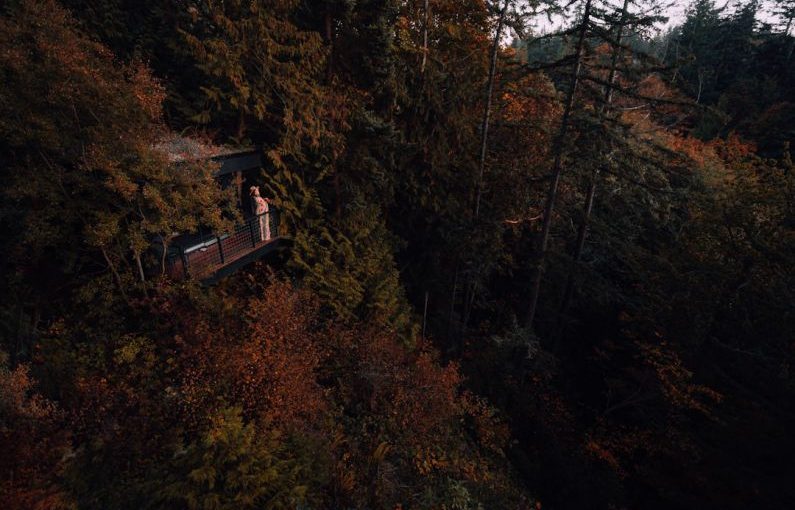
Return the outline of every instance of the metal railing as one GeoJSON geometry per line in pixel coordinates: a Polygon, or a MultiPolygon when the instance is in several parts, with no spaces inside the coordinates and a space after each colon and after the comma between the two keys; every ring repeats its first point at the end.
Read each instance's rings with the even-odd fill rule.
{"type": "Polygon", "coordinates": [[[174,278],[204,278],[212,274],[221,268],[247,255],[276,240],[279,236],[279,216],[278,211],[272,210],[266,213],[251,217],[241,224],[236,225],[231,233],[224,234],[203,236],[198,243],[188,248],[178,246],[169,258],[169,271],[174,278]]]}

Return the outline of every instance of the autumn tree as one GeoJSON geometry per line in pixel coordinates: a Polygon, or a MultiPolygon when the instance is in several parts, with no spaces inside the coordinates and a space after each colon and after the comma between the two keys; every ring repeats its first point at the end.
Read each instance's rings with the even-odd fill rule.
{"type": "Polygon", "coordinates": [[[28,365],[20,365],[13,369],[7,368],[8,356],[0,350],[0,445],[5,453],[0,464],[3,473],[0,479],[0,505],[10,510],[44,507],[58,509],[72,508],[73,501],[58,482],[65,463],[65,456],[70,454],[69,437],[62,420],[62,411],[53,403],[38,393],[28,365]]]}
{"type": "Polygon", "coordinates": [[[212,175],[213,165],[193,163],[175,167],[155,146],[166,131],[159,120],[163,90],[141,63],[117,64],[108,50],[78,31],[70,16],[54,3],[19,2],[2,16],[2,97],[2,159],[9,172],[3,195],[2,225],[7,241],[3,246],[4,294],[20,296],[15,305],[22,320],[18,327],[24,338],[8,339],[12,359],[22,352],[29,352],[30,342],[41,322],[51,320],[58,306],[73,298],[78,290],[86,300],[91,293],[111,292],[128,300],[136,282],[145,279],[143,256],[156,241],[166,246],[175,232],[194,231],[199,224],[223,226],[221,211],[225,200],[212,175]],[[94,281],[96,287],[84,287],[94,281]]]}

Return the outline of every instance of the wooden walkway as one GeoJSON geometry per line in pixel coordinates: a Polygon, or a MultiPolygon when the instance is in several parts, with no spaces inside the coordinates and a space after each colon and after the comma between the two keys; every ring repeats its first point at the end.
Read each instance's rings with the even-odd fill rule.
{"type": "Polygon", "coordinates": [[[234,231],[228,234],[201,236],[185,236],[171,244],[177,249],[169,262],[169,274],[176,279],[192,278],[208,283],[213,283],[246,265],[279,248],[284,246],[284,238],[279,236],[279,227],[278,216],[275,211],[250,218],[242,224],[235,226],[234,231]]]}

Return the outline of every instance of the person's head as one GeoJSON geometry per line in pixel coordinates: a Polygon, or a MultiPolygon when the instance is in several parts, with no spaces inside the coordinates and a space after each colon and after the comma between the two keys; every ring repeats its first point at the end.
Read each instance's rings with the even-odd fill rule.
{"type": "Polygon", "coordinates": [[[259,186],[251,186],[250,189],[250,194],[253,198],[254,197],[260,196],[259,186]]]}

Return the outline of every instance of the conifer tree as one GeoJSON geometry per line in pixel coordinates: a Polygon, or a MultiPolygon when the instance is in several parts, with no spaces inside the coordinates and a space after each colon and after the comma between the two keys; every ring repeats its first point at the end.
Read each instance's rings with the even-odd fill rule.
{"type": "Polygon", "coordinates": [[[545,259],[552,221],[552,217],[562,170],[563,145],[569,132],[569,124],[573,109],[585,51],[586,37],[591,22],[592,8],[592,0],[585,0],[582,16],[576,28],[577,40],[574,51],[572,79],[564,103],[564,109],[559,130],[556,136],[552,152],[553,162],[551,167],[550,184],[545,200],[543,215],[543,221],[535,255],[536,259],[533,263],[533,274],[530,286],[530,302],[526,316],[525,323],[529,328],[533,327],[540,291],[545,259]]]}
{"type": "MultiPolygon", "coordinates": [[[[611,56],[607,79],[604,88],[604,95],[602,104],[598,108],[598,121],[605,122],[604,115],[611,108],[614,93],[613,88],[617,78],[618,64],[622,51],[621,45],[626,28],[628,13],[629,0],[624,0],[620,13],[620,17],[615,27],[614,44],[611,45],[611,56]]],[[[582,218],[578,229],[573,258],[573,266],[579,264],[582,256],[595,197],[599,172],[599,165],[592,169],[582,213],[582,218]]],[[[573,268],[567,276],[561,308],[561,315],[566,313],[574,288],[574,279],[575,269],[573,268]]]]}
{"type": "MultiPolygon", "coordinates": [[[[478,170],[475,193],[474,208],[472,215],[472,231],[477,232],[480,215],[480,209],[488,149],[488,136],[492,115],[492,105],[500,46],[504,28],[509,22],[509,16],[516,13],[509,13],[509,8],[517,8],[509,0],[505,0],[502,4],[496,4],[496,24],[489,54],[488,75],[485,86],[483,116],[480,126],[480,138],[478,162],[478,170]]],[[[465,335],[475,296],[477,275],[479,271],[474,267],[479,265],[477,261],[469,261],[468,265],[473,266],[470,270],[464,285],[465,290],[463,304],[462,337],[465,335]]]]}
{"type": "Polygon", "coordinates": [[[676,28],[672,43],[669,48],[666,57],[666,63],[677,66],[673,81],[682,86],[689,95],[694,98],[697,103],[713,103],[717,97],[717,81],[715,69],[705,64],[712,60],[716,60],[720,50],[720,32],[721,22],[720,15],[723,9],[717,8],[712,0],[697,0],[687,9],[685,21],[680,27],[676,28]]]}
{"type": "Polygon", "coordinates": [[[200,440],[176,452],[163,474],[162,482],[154,497],[152,508],[172,508],[176,506],[191,509],[255,509],[260,508],[287,509],[316,504],[323,477],[317,472],[323,465],[309,458],[309,451],[287,441],[277,432],[258,433],[253,424],[244,422],[240,408],[224,409],[211,418],[212,425],[200,440]]]}
{"type": "MultiPolygon", "coordinates": [[[[628,1],[620,9],[586,2],[579,24],[569,30],[579,35],[573,56],[561,62],[572,62],[575,71],[573,81],[580,86],[580,98],[575,98],[576,89],[570,89],[566,103],[569,107],[569,115],[564,111],[558,138],[553,149],[553,160],[550,189],[547,194],[532,277],[527,325],[531,326],[536,311],[557,191],[564,160],[570,160],[574,155],[563,154],[571,144],[566,138],[573,122],[573,136],[587,142],[583,149],[596,151],[587,157],[600,159],[592,169],[574,251],[574,260],[578,261],[581,256],[596,189],[596,179],[601,168],[612,166],[611,160],[619,144],[624,152],[635,150],[624,140],[633,137],[620,120],[620,115],[612,110],[616,94],[640,103],[642,108],[654,109],[658,105],[676,101],[670,98],[652,97],[640,90],[639,85],[655,71],[655,62],[652,56],[636,50],[624,41],[624,34],[638,32],[660,20],[656,4],[652,2],[637,14],[630,13],[628,1]],[[608,49],[607,60],[600,60],[598,50],[601,43],[608,49]]],[[[573,275],[568,275],[564,293],[562,309],[567,309],[573,287],[573,275]]]]}
{"type": "Polygon", "coordinates": [[[317,146],[324,130],[322,103],[323,88],[317,86],[315,79],[322,71],[325,64],[325,54],[319,33],[299,29],[290,20],[299,3],[295,0],[264,2],[256,0],[236,0],[222,3],[200,2],[189,10],[193,17],[192,21],[182,32],[198,68],[203,74],[199,88],[204,96],[202,103],[197,105],[193,121],[222,128],[239,142],[247,138],[259,143],[267,142],[270,147],[266,154],[277,167],[292,158],[300,159],[304,145],[317,146]]]}
{"type": "MultiPolygon", "coordinates": [[[[785,37],[789,37],[795,20],[795,1],[791,0],[774,0],[773,4],[774,8],[773,12],[779,20],[779,25],[780,33],[785,37]]],[[[791,49],[789,55],[791,58],[791,49]]]]}

